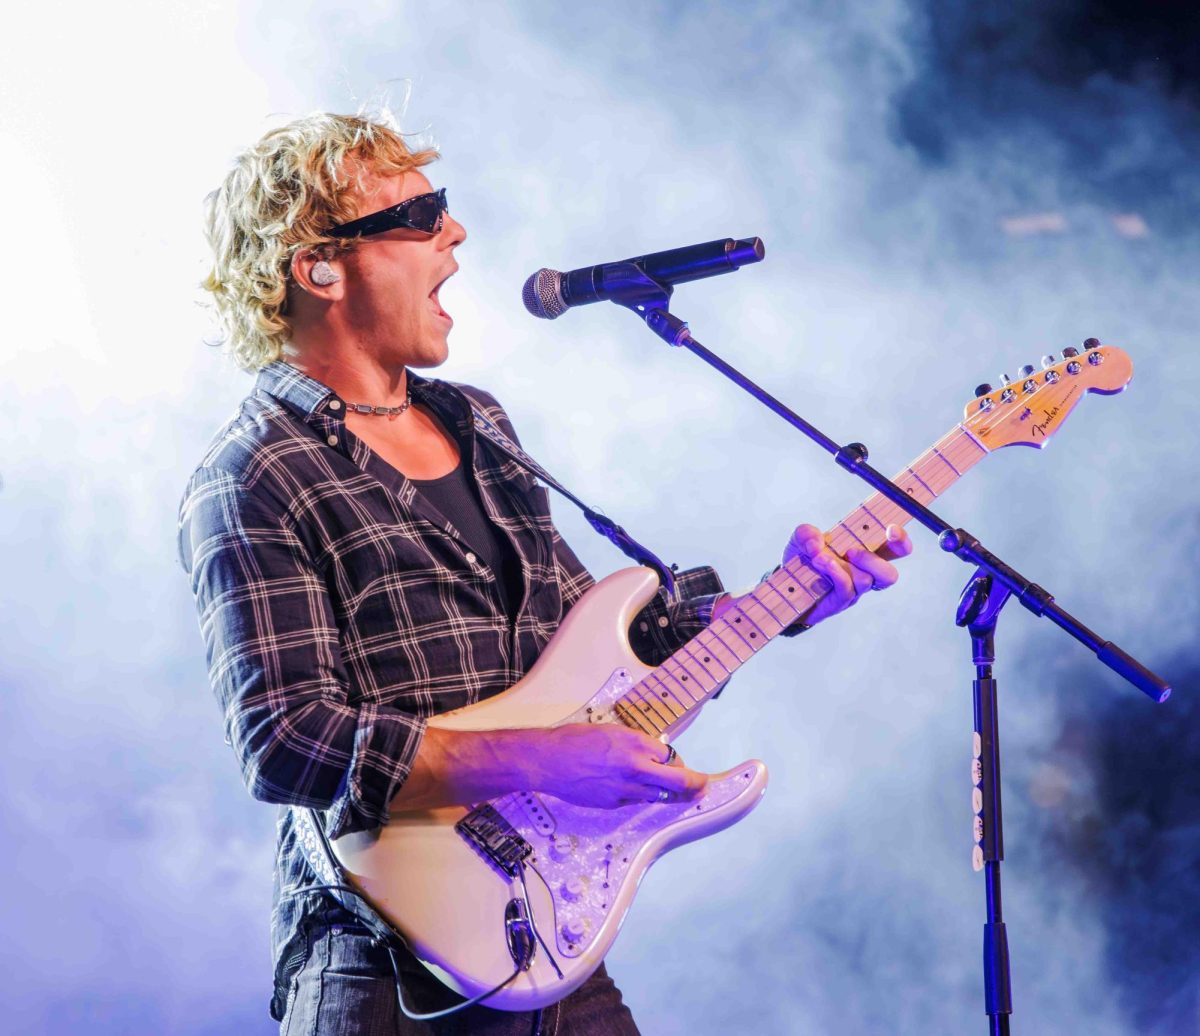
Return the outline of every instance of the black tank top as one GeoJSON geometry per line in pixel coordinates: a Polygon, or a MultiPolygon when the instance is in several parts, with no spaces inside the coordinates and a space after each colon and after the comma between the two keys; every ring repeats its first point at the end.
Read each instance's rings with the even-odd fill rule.
{"type": "Polygon", "coordinates": [[[470,547],[496,575],[504,610],[512,620],[521,602],[523,584],[519,558],[508,540],[489,518],[483,508],[474,478],[461,460],[455,469],[441,478],[430,480],[409,479],[419,492],[452,524],[462,533],[470,547]]]}

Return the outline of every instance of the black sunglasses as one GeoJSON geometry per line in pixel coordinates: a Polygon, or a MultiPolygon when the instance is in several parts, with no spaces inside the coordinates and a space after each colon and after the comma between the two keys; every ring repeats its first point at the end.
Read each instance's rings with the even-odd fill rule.
{"type": "Polygon", "coordinates": [[[325,232],[328,236],[343,238],[358,236],[370,236],[401,227],[413,229],[432,235],[440,231],[443,224],[443,214],[448,211],[445,187],[434,192],[415,196],[396,205],[333,227],[325,232]]]}

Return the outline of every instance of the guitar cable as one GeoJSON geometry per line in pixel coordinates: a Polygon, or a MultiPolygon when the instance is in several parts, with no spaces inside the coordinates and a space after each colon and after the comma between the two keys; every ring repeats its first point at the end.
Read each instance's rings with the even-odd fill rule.
{"type": "MultiPolygon", "coordinates": [[[[515,980],[525,968],[520,966],[509,976],[493,988],[449,1008],[429,1013],[414,1013],[404,1002],[400,980],[399,966],[392,943],[376,925],[367,925],[375,939],[387,950],[392,969],[398,1005],[402,1013],[411,1020],[422,1021],[433,1020],[450,1015],[469,1007],[474,1006],[498,992],[515,980]]],[[[369,905],[360,891],[349,885],[334,883],[321,883],[287,893],[285,898],[294,898],[324,892],[348,894],[369,905]]],[[[361,920],[366,920],[356,911],[350,911],[361,920]]]]}
{"type": "MultiPolygon", "coordinates": [[[[445,1017],[481,1003],[506,987],[529,967],[534,953],[530,951],[511,974],[496,986],[460,1003],[439,1011],[423,1013],[412,1012],[404,1001],[401,983],[399,966],[392,941],[393,936],[403,944],[403,937],[378,915],[369,901],[358,889],[343,883],[319,883],[286,894],[287,899],[320,892],[348,894],[365,906],[365,913],[340,904],[363,922],[387,951],[392,969],[398,1007],[407,1018],[416,1021],[430,1021],[445,1017]]],[[[559,979],[564,977],[561,970],[534,921],[525,874],[526,863],[517,861],[517,870],[528,920],[537,944],[542,946],[559,979]]],[[[339,869],[328,836],[318,818],[313,815],[312,822],[327,863],[335,873],[339,869]]],[[[533,1035],[540,1033],[543,1011],[539,1008],[534,1013],[533,1035]]],[[[551,887],[537,869],[532,867],[549,891],[551,887]]]]}

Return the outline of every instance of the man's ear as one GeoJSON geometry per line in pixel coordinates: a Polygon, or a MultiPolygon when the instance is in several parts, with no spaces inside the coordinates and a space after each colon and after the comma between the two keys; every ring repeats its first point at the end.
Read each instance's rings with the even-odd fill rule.
{"type": "Polygon", "coordinates": [[[291,275],[296,284],[311,296],[329,302],[340,300],[344,294],[344,282],[345,270],[336,253],[329,249],[310,249],[296,252],[291,259],[291,275]]]}

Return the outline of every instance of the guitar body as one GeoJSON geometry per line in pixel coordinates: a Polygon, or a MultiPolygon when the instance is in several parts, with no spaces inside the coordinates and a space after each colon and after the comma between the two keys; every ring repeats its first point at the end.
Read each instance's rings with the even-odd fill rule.
{"type": "MultiPolygon", "coordinates": [[[[405,938],[412,952],[452,988],[469,998],[502,983],[516,969],[506,927],[506,911],[527,892],[529,912],[541,942],[528,969],[484,1002],[488,1007],[516,1011],[533,1010],[555,1002],[579,987],[599,965],[613,943],[645,872],[665,851],[730,826],[755,808],[765,789],[768,774],[762,762],[752,761],[711,778],[703,798],[691,802],[645,803],[610,810],[580,807],[544,794],[524,793],[505,796],[488,804],[499,817],[507,846],[526,845],[525,882],[499,865],[460,829],[481,811],[456,806],[394,815],[383,829],[340,837],[332,847],[349,878],[405,938]]],[[[430,725],[446,730],[484,730],[555,726],[575,722],[615,722],[614,701],[652,670],[637,660],[626,639],[630,623],[658,589],[657,575],[644,567],[618,571],[596,585],[574,606],[530,673],[514,687],[475,705],[429,719],[430,725]]]]}

